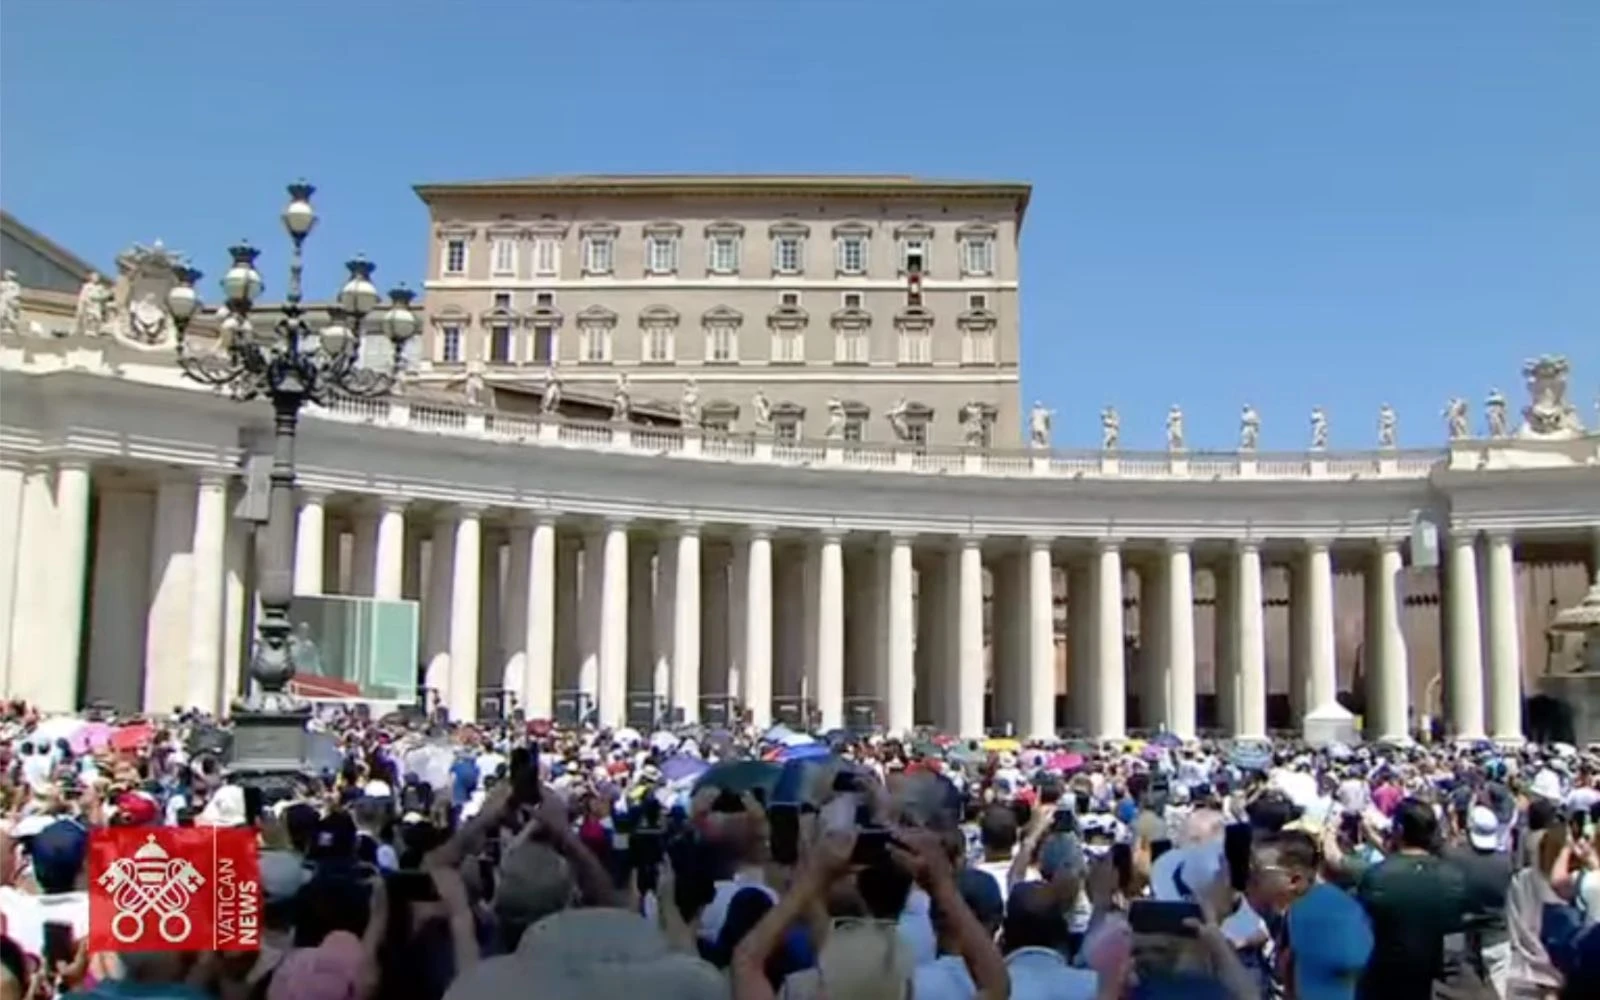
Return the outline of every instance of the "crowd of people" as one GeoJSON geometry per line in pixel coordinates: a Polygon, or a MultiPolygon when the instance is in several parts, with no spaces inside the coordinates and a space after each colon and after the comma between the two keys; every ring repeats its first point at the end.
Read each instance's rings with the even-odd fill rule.
{"type": "Polygon", "coordinates": [[[1301,1000],[1600,998],[1600,757],[1572,746],[1305,746],[1286,742],[1070,741],[1048,745],[841,732],[568,730],[540,722],[448,726],[419,717],[341,713],[314,723],[326,753],[284,798],[230,780],[224,726],[196,716],[125,723],[85,716],[44,718],[14,703],[0,722],[5,819],[0,835],[0,997],[485,1000],[650,997],[660,1000],[1092,1000],[1286,997],[1301,1000]],[[259,952],[91,952],[86,845],[95,827],[250,826],[259,842],[264,934],[259,952]]]}

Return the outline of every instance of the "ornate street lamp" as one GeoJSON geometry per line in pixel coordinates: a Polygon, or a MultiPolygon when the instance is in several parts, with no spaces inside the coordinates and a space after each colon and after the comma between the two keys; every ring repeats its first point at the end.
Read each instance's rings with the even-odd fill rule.
{"type": "Polygon", "coordinates": [[[308,637],[294,635],[290,618],[295,540],[295,442],[299,413],[307,402],[324,403],[341,396],[376,398],[392,393],[403,371],[405,347],[421,325],[410,307],[415,295],[402,285],[390,291],[388,307],[380,310],[380,295],[371,278],[376,266],[359,255],[345,264],[349,275],[323,322],[314,325],[302,307],[303,244],[318,220],[310,200],[315,188],[303,180],[287,186],[290,200],[281,217],[292,244],[288,290],[280,319],[258,326],[251,322],[251,309],[264,287],[255,263],[260,252],[246,241],[229,248],[231,263],[220,282],[225,300],[217,345],[201,349],[185,337],[187,326],[202,309],[196,285],[202,273],[185,265],[173,269],[177,282],[167,295],[166,305],[176,324],[179,368],[192,380],[224,390],[240,401],[265,396],[274,411],[274,446],[266,539],[258,583],[261,612],[248,672],[258,685],[235,716],[235,758],[238,769],[265,777],[302,770],[305,719],[310,709],[285,691],[299,664],[314,662],[315,650],[308,637]],[[363,332],[381,333],[393,350],[386,367],[367,364],[360,347],[363,332]]]}

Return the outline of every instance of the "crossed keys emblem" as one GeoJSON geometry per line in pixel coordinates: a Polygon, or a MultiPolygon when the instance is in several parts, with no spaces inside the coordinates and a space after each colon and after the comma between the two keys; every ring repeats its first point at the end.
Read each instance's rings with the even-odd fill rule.
{"type": "Polygon", "coordinates": [[[207,879],[188,861],[182,858],[172,859],[151,834],[146,845],[138,850],[131,859],[119,858],[96,880],[111,896],[116,913],[111,922],[112,937],[125,944],[136,942],[144,935],[146,916],[153,912],[159,915],[158,932],[170,944],[184,943],[192,929],[192,922],[185,912],[195,894],[207,879]]]}

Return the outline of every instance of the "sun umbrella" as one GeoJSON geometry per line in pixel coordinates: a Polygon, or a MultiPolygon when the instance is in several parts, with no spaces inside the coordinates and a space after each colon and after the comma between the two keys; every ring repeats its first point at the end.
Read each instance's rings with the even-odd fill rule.
{"type": "Polygon", "coordinates": [[[784,762],[823,759],[830,757],[832,753],[829,747],[816,743],[787,746],[778,753],[778,759],[784,762]]]}
{"type": "Polygon", "coordinates": [[[984,751],[1000,753],[1015,753],[1021,750],[1022,746],[1021,742],[1015,739],[1007,738],[991,738],[983,741],[981,747],[984,751]]]}
{"type": "Polygon", "coordinates": [[[109,745],[112,733],[111,727],[104,722],[91,722],[69,737],[69,746],[73,753],[82,754],[101,749],[109,745]]]}
{"type": "Polygon", "coordinates": [[[1051,757],[1047,765],[1049,769],[1064,772],[1076,771],[1084,765],[1084,757],[1079,753],[1058,753],[1051,757]]]}
{"type": "Polygon", "coordinates": [[[148,723],[137,723],[117,728],[112,734],[110,742],[112,749],[119,751],[136,751],[148,745],[154,737],[154,728],[148,723]]]}
{"type": "Polygon", "coordinates": [[[724,790],[738,792],[752,791],[757,788],[762,788],[768,796],[768,801],[772,801],[772,793],[782,773],[782,764],[742,759],[715,764],[702,774],[696,783],[695,788],[712,787],[724,790]]]}
{"type": "Polygon", "coordinates": [[[1170,732],[1162,732],[1153,737],[1150,741],[1151,745],[1158,746],[1167,749],[1175,749],[1181,747],[1183,741],[1174,734],[1170,732]]]}
{"type": "Polygon", "coordinates": [[[665,781],[672,783],[694,779],[704,774],[711,766],[704,761],[694,757],[680,755],[668,758],[660,764],[660,772],[665,781]]]}

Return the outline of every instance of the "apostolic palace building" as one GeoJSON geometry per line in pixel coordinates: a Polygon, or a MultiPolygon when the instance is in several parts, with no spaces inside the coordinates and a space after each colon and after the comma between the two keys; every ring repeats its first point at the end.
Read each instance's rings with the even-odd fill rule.
{"type": "MultiPolygon", "coordinates": [[[[462,719],[503,712],[648,725],[656,717],[847,725],[1113,737],[1148,729],[1255,736],[1342,718],[1374,738],[1402,738],[1435,720],[1453,736],[1517,739],[1542,726],[1538,695],[1562,704],[1600,662],[1600,434],[1587,397],[1597,378],[1551,356],[1525,362],[1513,391],[1450,401],[1433,434],[1374,413],[1371,450],[1330,452],[1319,410],[1303,452],[1258,451],[1261,415],[1246,406],[1232,452],[1190,451],[1179,409],[1167,414],[1167,448],[1150,453],[1120,447],[1121,414],[1105,410],[1096,451],[1054,450],[1052,411],[1019,395],[1019,248],[1029,186],[888,176],[581,176],[418,186],[430,220],[426,252],[422,334],[399,393],[380,402],[337,398],[302,414],[293,584],[298,607],[347,598],[405,610],[397,700],[427,699],[462,719]]],[[[0,313],[0,690],[57,711],[98,703],[162,713],[180,705],[223,711],[240,690],[255,606],[261,457],[270,446],[272,408],[209,390],[182,376],[164,298],[180,256],[160,245],[130,247],[102,279],[91,265],[5,215],[0,313]]],[[[205,314],[190,327],[190,342],[242,335],[205,314]]],[[[1517,381],[1518,358],[1462,394],[1517,381]]]]}

